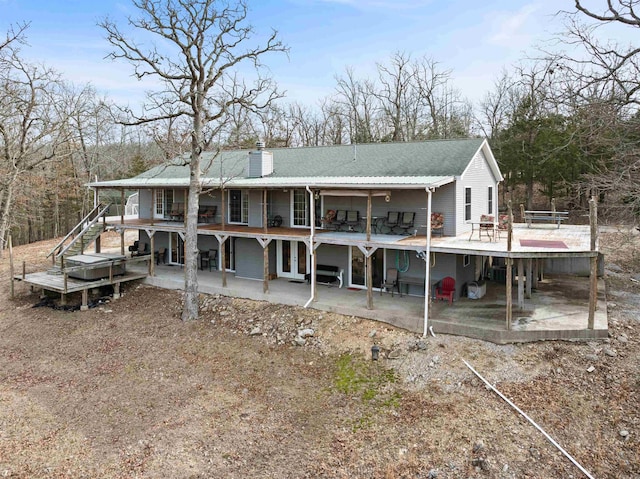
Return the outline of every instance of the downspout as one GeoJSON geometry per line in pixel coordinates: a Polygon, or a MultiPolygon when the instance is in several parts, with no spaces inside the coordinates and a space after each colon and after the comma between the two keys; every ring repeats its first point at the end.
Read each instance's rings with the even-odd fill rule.
{"type": "Polygon", "coordinates": [[[431,291],[430,280],[430,260],[431,226],[432,193],[434,191],[429,186],[424,189],[427,193],[427,224],[426,241],[425,264],[425,289],[424,318],[423,337],[427,337],[428,327],[429,307],[431,291]]]}
{"type": "Polygon", "coordinates": [[[314,194],[310,187],[306,185],[306,190],[310,196],[310,216],[311,226],[309,244],[311,269],[310,273],[311,285],[311,296],[304,306],[304,308],[307,308],[315,298],[316,285],[315,258],[314,238],[315,234],[315,199],[314,194]]]}

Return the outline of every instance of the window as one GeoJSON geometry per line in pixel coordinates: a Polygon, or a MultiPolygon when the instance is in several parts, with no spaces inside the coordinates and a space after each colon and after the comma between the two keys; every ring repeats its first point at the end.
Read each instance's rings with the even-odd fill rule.
{"type": "Polygon", "coordinates": [[[165,190],[155,190],[155,218],[162,218],[169,215],[170,211],[171,212],[174,201],[174,189],[167,189],[165,190]]]}
{"type": "Polygon", "coordinates": [[[493,213],[493,188],[494,187],[490,186],[488,188],[488,209],[487,213],[490,215],[494,214],[493,213]]]}
{"type": "Polygon", "coordinates": [[[309,221],[310,214],[309,213],[309,205],[307,192],[304,190],[292,190],[292,214],[293,222],[292,226],[305,227],[309,226],[310,222],[309,221]]]}
{"type": "Polygon", "coordinates": [[[242,190],[229,190],[229,198],[228,202],[229,208],[229,223],[248,224],[249,199],[247,192],[242,190]]]}
{"type": "Polygon", "coordinates": [[[471,189],[472,188],[469,187],[465,188],[465,201],[464,205],[465,209],[465,221],[470,221],[471,219],[471,189]]]}

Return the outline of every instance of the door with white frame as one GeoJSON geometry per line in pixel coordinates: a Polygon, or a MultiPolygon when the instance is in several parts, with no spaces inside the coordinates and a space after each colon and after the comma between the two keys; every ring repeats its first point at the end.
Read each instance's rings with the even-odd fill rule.
{"type": "Polygon", "coordinates": [[[173,264],[184,265],[184,242],[182,237],[176,232],[171,232],[169,235],[169,249],[170,255],[169,260],[169,264],[173,264]]]}
{"type": "Polygon", "coordinates": [[[157,189],[153,191],[155,196],[154,201],[154,219],[162,219],[167,218],[170,214],[173,205],[174,199],[174,189],[157,189]]]}
{"type": "MultiPolygon", "coordinates": [[[[349,287],[367,289],[367,264],[365,255],[357,246],[351,246],[349,252],[349,262],[350,266],[349,273],[349,287]]],[[[385,265],[385,249],[379,248],[373,253],[371,258],[372,276],[372,288],[378,291],[384,279],[385,265]]]]}
{"type": "Polygon", "coordinates": [[[279,277],[288,278],[298,280],[304,280],[305,276],[308,272],[308,254],[306,245],[303,241],[277,240],[277,273],[279,277]]]}

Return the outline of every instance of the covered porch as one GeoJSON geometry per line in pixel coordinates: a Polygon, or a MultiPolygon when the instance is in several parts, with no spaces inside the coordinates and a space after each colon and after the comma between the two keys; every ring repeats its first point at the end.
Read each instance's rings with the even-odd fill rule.
{"type": "MultiPolygon", "coordinates": [[[[459,335],[500,343],[561,339],[598,339],[607,337],[607,321],[604,283],[600,279],[598,301],[594,329],[587,329],[588,317],[589,277],[561,276],[546,276],[527,300],[524,309],[514,309],[511,329],[507,331],[504,319],[507,305],[505,284],[487,281],[487,294],[479,300],[462,297],[451,305],[444,301],[431,302],[429,322],[435,334],[441,333],[459,335]]],[[[375,320],[422,334],[424,321],[424,297],[375,292],[373,296],[374,309],[367,308],[367,289],[343,288],[319,285],[317,289],[317,300],[310,303],[309,307],[316,309],[375,320]]],[[[200,292],[303,307],[309,301],[311,289],[307,283],[280,278],[270,281],[269,292],[264,294],[262,281],[238,278],[228,274],[226,288],[221,287],[221,272],[204,270],[198,273],[199,288],[200,292]]],[[[169,289],[182,289],[184,285],[183,269],[179,267],[159,265],[155,275],[144,280],[146,284],[169,289]]]]}

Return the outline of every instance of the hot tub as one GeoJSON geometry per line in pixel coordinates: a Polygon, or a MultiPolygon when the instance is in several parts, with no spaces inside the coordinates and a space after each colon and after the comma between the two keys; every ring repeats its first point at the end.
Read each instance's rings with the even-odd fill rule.
{"type": "MultiPolygon", "coordinates": [[[[117,254],[99,253],[76,255],[66,258],[66,267],[75,267],[84,266],[85,268],[72,271],[68,273],[68,277],[85,280],[96,280],[109,277],[110,266],[116,261],[125,259],[125,256],[117,254]]],[[[112,276],[123,275],[126,271],[124,263],[119,263],[112,266],[112,276]]]]}

